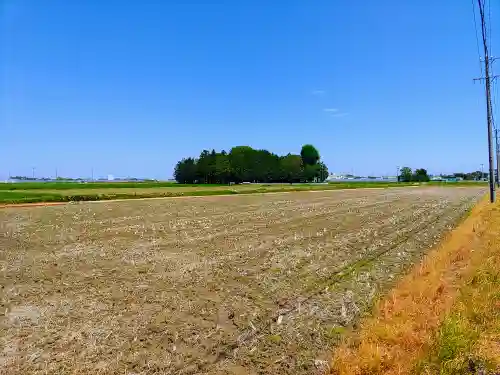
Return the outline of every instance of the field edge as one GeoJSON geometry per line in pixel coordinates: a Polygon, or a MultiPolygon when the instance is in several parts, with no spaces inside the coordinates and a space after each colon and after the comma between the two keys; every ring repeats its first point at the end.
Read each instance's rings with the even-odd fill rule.
{"type": "Polygon", "coordinates": [[[44,205],[48,203],[54,205],[75,202],[116,201],[126,200],[143,199],[178,198],[187,197],[223,196],[278,193],[333,191],[360,189],[385,189],[409,187],[417,188],[434,187],[440,187],[461,188],[473,185],[469,184],[458,184],[406,183],[378,183],[374,182],[368,183],[357,182],[353,183],[333,183],[313,185],[314,184],[284,185],[277,187],[265,184],[255,188],[248,188],[244,185],[237,185],[241,187],[213,190],[208,185],[206,190],[182,191],[182,186],[178,188],[172,187],[166,187],[164,192],[148,191],[148,188],[126,193],[120,192],[122,187],[115,189],[103,189],[107,192],[98,191],[88,188],[88,193],[68,194],[58,193],[65,189],[47,190],[42,190],[38,187],[32,190],[20,190],[16,189],[4,190],[0,189],[0,208],[44,205]]]}
{"type": "Polygon", "coordinates": [[[492,224],[490,220],[491,213],[495,206],[490,205],[486,197],[483,197],[442,240],[428,252],[421,262],[413,267],[390,292],[374,304],[372,314],[361,321],[360,328],[347,333],[338,348],[334,349],[331,367],[333,374],[411,374],[417,363],[433,345],[438,329],[457,299],[462,288],[484,254],[476,250],[478,243],[485,232],[492,224]]]}

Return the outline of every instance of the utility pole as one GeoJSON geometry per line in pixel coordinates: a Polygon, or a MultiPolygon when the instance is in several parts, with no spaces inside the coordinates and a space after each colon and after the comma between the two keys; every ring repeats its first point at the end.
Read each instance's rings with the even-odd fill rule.
{"type": "Polygon", "coordinates": [[[34,181],[35,178],[35,167],[32,167],[32,177],[34,181]]]}
{"type": "Polygon", "coordinates": [[[487,115],[488,150],[489,160],[489,185],[490,201],[491,203],[495,202],[494,166],[492,131],[492,119],[491,96],[491,79],[496,78],[490,76],[490,68],[489,64],[491,59],[489,55],[488,48],[485,15],[485,5],[483,0],[477,0],[480,14],[481,24],[481,31],[484,54],[485,76],[475,80],[485,80],[486,109],[487,115]]]}
{"type": "Polygon", "coordinates": [[[401,167],[397,166],[396,171],[397,172],[396,175],[396,182],[400,182],[399,181],[400,168],[401,167]]]}
{"type": "Polygon", "coordinates": [[[480,166],[481,164],[481,176],[480,180],[482,181],[484,178],[484,164],[481,163],[480,166]]]}

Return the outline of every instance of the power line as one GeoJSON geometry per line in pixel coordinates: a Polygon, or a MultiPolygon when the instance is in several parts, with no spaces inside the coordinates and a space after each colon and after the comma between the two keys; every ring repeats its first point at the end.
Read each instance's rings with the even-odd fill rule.
{"type": "Polygon", "coordinates": [[[488,34],[487,34],[489,37],[489,47],[488,47],[491,54],[492,37],[491,24],[492,26],[491,19],[491,0],[486,0],[488,3],[488,34]]]}
{"type": "Polygon", "coordinates": [[[481,55],[479,45],[478,31],[477,29],[476,16],[474,0],[471,0],[472,7],[473,13],[474,22],[475,34],[477,51],[478,55],[479,63],[481,74],[482,75],[483,73],[481,61],[481,55]]]}

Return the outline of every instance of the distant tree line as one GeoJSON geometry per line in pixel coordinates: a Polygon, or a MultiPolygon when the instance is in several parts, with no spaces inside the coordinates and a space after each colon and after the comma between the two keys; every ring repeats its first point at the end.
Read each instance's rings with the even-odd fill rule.
{"type": "Polygon", "coordinates": [[[441,175],[441,177],[446,178],[461,178],[465,180],[480,180],[488,177],[489,173],[484,173],[480,171],[473,171],[475,172],[467,173],[455,173],[451,175],[441,175]]]}
{"type": "Polygon", "coordinates": [[[174,176],[175,180],[179,183],[223,184],[249,182],[260,183],[271,183],[324,182],[328,176],[328,170],[326,165],[320,161],[319,151],[312,145],[303,145],[300,155],[290,153],[284,156],[280,156],[267,150],[258,150],[248,146],[240,146],[234,147],[228,152],[223,151],[219,152],[206,150],[201,152],[198,158],[189,157],[181,160],[175,165],[174,176]]]}
{"type": "MultiPolygon", "coordinates": [[[[407,182],[425,182],[430,180],[429,176],[426,169],[417,169],[413,172],[411,168],[407,167],[400,168],[400,173],[398,177],[398,181],[407,182]]],[[[470,173],[455,173],[448,175],[440,175],[441,178],[447,179],[454,178],[473,181],[487,178],[489,174],[479,171],[475,171],[470,173]]]]}
{"type": "Polygon", "coordinates": [[[400,169],[400,173],[398,177],[398,181],[405,182],[426,182],[430,180],[430,178],[428,175],[427,170],[422,168],[418,169],[417,169],[413,172],[411,168],[407,167],[403,167],[400,169]]]}

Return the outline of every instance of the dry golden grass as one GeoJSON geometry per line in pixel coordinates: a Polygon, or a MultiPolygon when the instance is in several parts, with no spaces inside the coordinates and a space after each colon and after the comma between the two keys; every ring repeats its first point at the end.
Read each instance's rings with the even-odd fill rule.
{"type": "Polygon", "coordinates": [[[472,211],[470,216],[457,228],[449,236],[445,241],[428,254],[421,264],[417,267],[398,284],[388,296],[378,303],[372,316],[364,320],[359,331],[351,336],[335,351],[332,366],[334,374],[407,374],[413,371],[417,361],[429,351],[433,345],[438,328],[459,294],[460,289],[483,261],[490,247],[486,235],[491,236],[492,228],[500,223],[500,215],[496,215],[492,221],[492,207],[483,200],[472,211]]]}
{"type": "Polygon", "coordinates": [[[445,318],[431,346],[416,368],[419,373],[432,374],[438,373],[448,375],[467,372],[472,374],[481,373],[500,373],[500,270],[498,266],[500,262],[500,207],[496,206],[489,211],[488,226],[474,252],[471,271],[466,283],[460,290],[460,295],[449,314],[445,318]]]}

